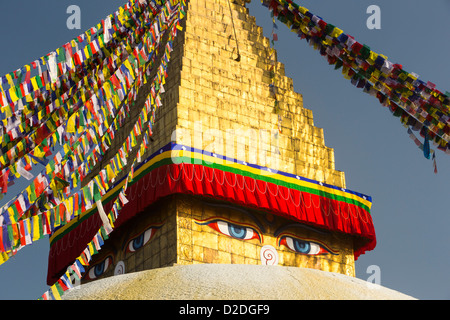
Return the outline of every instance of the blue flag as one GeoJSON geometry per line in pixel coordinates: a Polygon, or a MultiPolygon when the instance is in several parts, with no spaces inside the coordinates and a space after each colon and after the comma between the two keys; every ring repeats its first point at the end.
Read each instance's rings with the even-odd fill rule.
{"type": "Polygon", "coordinates": [[[423,150],[425,158],[430,159],[430,147],[427,133],[425,131],[425,138],[423,148],[423,150]]]}

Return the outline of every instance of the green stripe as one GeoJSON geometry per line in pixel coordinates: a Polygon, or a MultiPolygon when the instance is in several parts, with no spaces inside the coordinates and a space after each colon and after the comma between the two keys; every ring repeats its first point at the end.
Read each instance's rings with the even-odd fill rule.
{"type": "MultiPolygon", "coordinates": [[[[237,174],[245,176],[252,178],[256,180],[260,180],[300,191],[305,192],[343,202],[356,205],[356,206],[360,207],[369,212],[370,208],[366,205],[354,199],[349,198],[332,193],[317,189],[298,185],[275,178],[257,174],[244,170],[239,169],[234,167],[227,166],[215,163],[210,163],[202,160],[202,165],[207,167],[216,168],[220,170],[237,174]]],[[[177,163],[183,162],[184,163],[200,164],[199,159],[195,159],[187,157],[179,157],[176,159],[181,159],[181,161],[177,161],[177,163]]]]}
{"type": "MultiPolygon", "coordinates": [[[[363,209],[368,212],[370,212],[370,208],[366,205],[356,200],[313,188],[302,186],[271,177],[260,175],[244,170],[228,166],[201,160],[197,158],[183,156],[181,157],[176,157],[175,163],[178,164],[182,163],[195,164],[200,164],[206,167],[218,169],[223,171],[237,174],[251,178],[282,186],[300,191],[305,192],[327,198],[333,200],[355,205],[363,209]]],[[[128,186],[132,186],[150,172],[162,166],[174,164],[173,158],[169,157],[157,161],[143,170],[130,181],[129,181],[128,186]]],[[[87,219],[97,212],[97,208],[95,208],[81,216],[78,216],[77,222],[69,226],[60,234],[52,238],[50,242],[50,246],[56,241],[62,238],[69,232],[76,228],[78,224],[87,219]]],[[[102,203],[105,204],[116,198],[122,189],[120,187],[118,190],[102,200],[102,203]]]]}

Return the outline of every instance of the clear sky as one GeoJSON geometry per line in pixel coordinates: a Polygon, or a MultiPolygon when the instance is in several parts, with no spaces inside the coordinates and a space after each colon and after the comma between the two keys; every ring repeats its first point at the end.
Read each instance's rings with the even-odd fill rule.
{"type": "MultiPolygon", "coordinates": [[[[324,129],[325,143],[335,151],[336,168],[345,172],[347,188],[373,196],[372,212],[378,243],[377,247],[359,258],[356,263],[357,277],[366,280],[371,274],[366,272],[369,266],[377,265],[381,273],[381,285],[421,299],[450,299],[450,274],[447,268],[450,264],[450,215],[446,204],[449,197],[449,156],[437,150],[438,174],[433,174],[432,160],[427,160],[409,137],[406,130],[396,118],[374,98],[352,85],[305,41],[298,38],[278,20],[278,40],[275,45],[279,61],[285,64],[286,75],[294,79],[294,89],[303,95],[304,105],[313,111],[315,125],[324,129]]],[[[450,63],[448,59],[450,48],[450,0],[419,1],[415,0],[386,1],[382,0],[295,0],[300,4],[377,52],[386,55],[392,62],[402,64],[406,71],[418,73],[421,80],[434,82],[442,92],[450,91],[450,63]],[[369,30],[365,24],[370,15],[365,11],[370,4],[381,8],[381,29],[369,30]]],[[[126,0],[102,1],[39,1],[23,0],[19,1],[3,1],[0,10],[0,75],[8,73],[44,55],[77,36],[117,9],[126,0]],[[67,6],[77,4],[81,9],[81,30],[69,30],[66,26],[67,6]]],[[[43,239],[21,250],[16,256],[0,266],[0,299],[36,299],[48,289],[46,282],[48,239],[43,239]]],[[[264,33],[268,38],[273,28],[269,12],[258,0],[254,0],[248,7],[258,24],[264,28],[264,33]]]]}

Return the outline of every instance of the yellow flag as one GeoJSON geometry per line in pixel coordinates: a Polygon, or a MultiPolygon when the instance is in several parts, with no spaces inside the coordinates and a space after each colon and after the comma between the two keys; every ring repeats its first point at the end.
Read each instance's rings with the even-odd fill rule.
{"type": "Polygon", "coordinates": [[[90,58],[90,54],[88,48],[87,50],[87,45],[83,50],[85,54],[87,60],[88,59],[90,58]]]}
{"type": "Polygon", "coordinates": [[[4,166],[6,166],[6,161],[5,156],[7,155],[2,155],[4,156],[0,156],[0,163],[4,166]]]}
{"type": "Polygon", "coordinates": [[[57,287],[56,289],[56,285],[52,285],[54,286],[51,286],[51,290],[53,295],[56,300],[61,300],[61,297],[59,293],[57,287]]]}
{"type": "Polygon", "coordinates": [[[129,61],[130,60],[126,60],[124,63],[124,64],[128,70],[129,70],[131,75],[134,81],[135,78],[134,71],[133,72],[134,68],[131,65],[129,61]]]}
{"type": "Polygon", "coordinates": [[[4,252],[0,252],[0,265],[7,261],[9,259],[8,255],[4,252]]]}
{"type": "Polygon", "coordinates": [[[121,163],[119,154],[116,154],[116,159],[119,169],[119,171],[122,170],[123,167],[121,163]]]}
{"type": "Polygon", "coordinates": [[[67,200],[69,201],[66,200],[66,208],[68,212],[68,217],[71,217],[73,213],[74,209],[74,199],[75,198],[71,197],[67,200]],[[68,201],[68,205],[67,203],[68,201]]]}
{"type": "Polygon", "coordinates": [[[9,105],[5,105],[7,106],[2,107],[2,112],[6,114],[4,115],[8,118],[12,116],[12,114],[11,109],[9,105]]]}
{"type": "Polygon", "coordinates": [[[5,75],[8,82],[10,86],[14,86],[14,83],[12,78],[10,74],[7,74],[5,75]]]}
{"type": "Polygon", "coordinates": [[[367,59],[370,64],[373,64],[377,58],[378,56],[378,54],[372,51],[370,51],[369,58],[367,59]]]}
{"type": "Polygon", "coordinates": [[[33,87],[33,91],[35,91],[39,89],[38,82],[37,84],[36,78],[38,76],[36,76],[32,78],[31,77],[31,82],[33,87]]]}
{"type": "Polygon", "coordinates": [[[70,147],[66,144],[63,145],[63,149],[66,155],[67,154],[68,154],[70,150],[70,147]]]}
{"type": "Polygon", "coordinates": [[[44,108],[42,111],[41,109],[38,113],[38,117],[39,121],[43,119],[43,118],[46,114],[46,112],[44,108]]]}
{"type": "Polygon", "coordinates": [[[115,94],[113,98],[114,104],[117,106],[115,107],[119,107],[121,103],[121,101],[117,94],[116,95],[115,94]]]}
{"type": "Polygon", "coordinates": [[[55,122],[59,121],[59,116],[56,112],[51,114],[53,115],[51,116],[52,118],[55,122]]]}
{"type": "Polygon", "coordinates": [[[12,101],[12,102],[16,102],[18,99],[19,101],[19,99],[16,94],[15,87],[11,87],[9,90],[9,94],[12,101]]]}
{"type": "Polygon", "coordinates": [[[338,28],[336,26],[331,33],[331,36],[335,38],[339,37],[343,32],[344,31],[338,28]]]}
{"type": "Polygon", "coordinates": [[[89,243],[88,245],[88,249],[91,255],[91,256],[95,254],[95,252],[93,248],[92,243],[89,243]]]}
{"type": "Polygon", "coordinates": [[[78,177],[76,173],[74,171],[71,176],[74,188],[77,188],[78,184],[78,177]]]}
{"type": "Polygon", "coordinates": [[[35,241],[39,240],[40,238],[39,216],[36,215],[31,217],[32,221],[33,232],[33,236],[32,240],[35,241]]]}
{"type": "Polygon", "coordinates": [[[22,141],[21,141],[17,144],[17,148],[19,152],[19,153],[24,150],[24,145],[23,147],[24,142],[22,141]]]}
{"type": "Polygon", "coordinates": [[[34,149],[34,153],[33,155],[39,158],[44,158],[45,156],[45,152],[41,146],[39,146],[34,149]]]}
{"type": "Polygon", "coordinates": [[[109,163],[106,167],[106,169],[109,182],[110,181],[114,178],[116,177],[116,175],[112,169],[110,164],[109,163]]]}
{"type": "MultiPolygon", "coordinates": [[[[28,94],[27,96],[26,94],[26,102],[30,102],[34,101],[31,95],[32,94],[28,94]]],[[[28,109],[28,106],[25,106],[25,109],[27,114],[32,112],[31,111],[31,110],[28,109]]]]}
{"type": "Polygon", "coordinates": [[[71,133],[75,133],[76,132],[75,123],[76,118],[76,114],[74,114],[69,118],[67,126],[67,132],[71,133]]]}
{"type": "Polygon", "coordinates": [[[111,98],[111,91],[110,86],[108,82],[105,82],[103,86],[104,86],[104,90],[108,100],[109,99],[111,98]]]}
{"type": "Polygon", "coordinates": [[[7,212],[8,210],[9,217],[11,221],[12,224],[15,224],[16,222],[15,218],[14,217],[14,209],[13,211],[12,207],[8,207],[7,212]]]}

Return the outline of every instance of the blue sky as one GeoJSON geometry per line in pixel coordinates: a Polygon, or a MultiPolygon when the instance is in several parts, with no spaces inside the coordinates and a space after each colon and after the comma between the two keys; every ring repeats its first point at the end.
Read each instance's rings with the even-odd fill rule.
{"type": "MultiPolygon", "coordinates": [[[[370,195],[373,199],[372,214],[378,241],[377,247],[359,258],[356,263],[357,277],[365,280],[371,275],[365,271],[374,264],[380,268],[382,285],[421,299],[450,299],[450,274],[447,269],[450,264],[450,217],[447,205],[450,168],[447,154],[437,151],[438,174],[434,174],[432,165],[410,139],[400,121],[375,99],[352,85],[305,41],[298,38],[278,21],[278,40],[275,45],[279,61],[285,64],[286,75],[294,79],[294,89],[303,95],[305,107],[313,111],[315,125],[324,129],[325,143],[335,151],[336,168],[345,172],[347,188],[370,195]]],[[[434,82],[442,92],[450,91],[450,63],[448,59],[450,30],[450,0],[421,1],[415,0],[384,1],[348,0],[297,0],[296,2],[354,37],[360,42],[369,45],[375,52],[385,54],[392,62],[402,64],[405,70],[417,73],[421,80],[434,82]],[[367,7],[374,4],[381,8],[381,30],[370,30],[366,27],[367,7]]],[[[123,4],[125,0],[105,1],[38,1],[25,0],[2,2],[0,13],[0,75],[8,73],[59,47],[95,24],[123,4]],[[81,30],[70,30],[66,28],[67,6],[77,4],[81,9],[81,30]]],[[[23,249],[16,256],[0,266],[0,299],[36,299],[49,288],[46,284],[48,241],[44,239],[23,249]]],[[[272,28],[269,11],[256,0],[248,6],[258,25],[264,27],[264,34],[269,38],[272,28]]]]}
{"type": "MultiPolygon", "coordinates": [[[[437,150],[438,175],[434,174],[431,161],[427,160],[408,136],[406,130],[396,118],[374,98],[352,85],[305,41],[298,38],[278,21],[278,40],[275,44],[278,54],[278,60],[285,64],[286,75],[293,78],[294,89],[303,95],[304,106],[312,110],[315,125],[324,129],[325,143],[335,151],[336,168],[345,172],[347,188],[371,195],[373,199],[372,214],[378,241],[377,247],[359,258],[356,263],[357,277],[366,280],[371,275],[366,272],[369,266],[376,265],[381,269],[381,285],[423,299],[450,299],[450,276],[447,269],[450,259],[449,210],[446,203],[449,197],[448,178],[450,169],[448,155],[437,150]]],[[[361,43],[366,44],[374,51],[385,55],[394,63],[402,64],[405,70],[418,74],[422,80],[434,82],[442,93],[450,89],[450,63],[448,59],[450,30],[450,0],[421,1],[413,0],[386,1],[382,0],[339,0],[303,0],[296,2],[352,36],[361,43]],[[381,10],[381,30],[369,30],[365,24],[369,16],[366,12],[369,5],[378,5],[381,10]]],[[[263,27],[265,35],[269,37],[272,29],[269,12],[254,0],[250,6],[250,13],[256,17],[257,24],[263,27]]]]}

